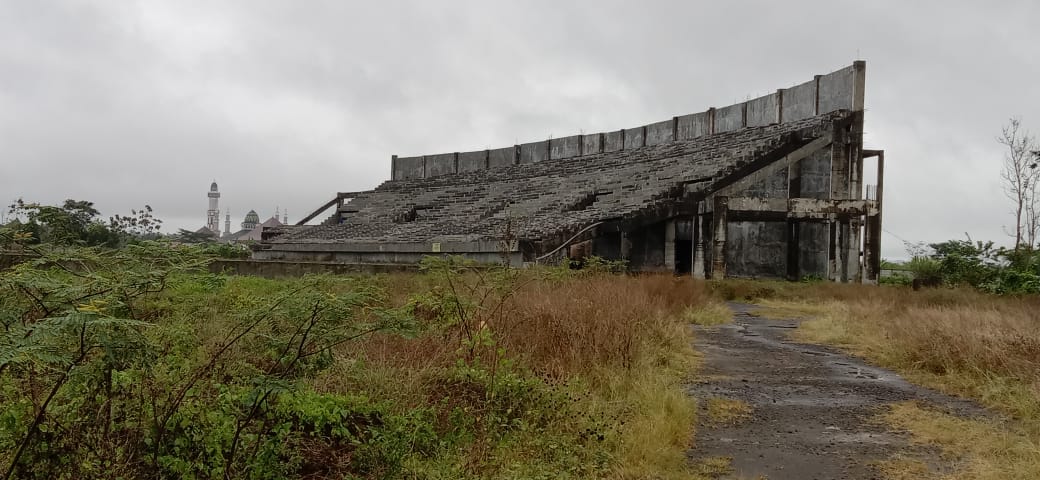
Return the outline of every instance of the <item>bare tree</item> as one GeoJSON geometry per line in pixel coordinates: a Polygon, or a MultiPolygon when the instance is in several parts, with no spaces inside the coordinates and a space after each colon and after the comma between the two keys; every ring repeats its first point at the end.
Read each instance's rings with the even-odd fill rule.
{"type": "Polygon", "coordinates": [[[1020,119],[1011,118],[996,140],[1006,148],[1001,174],[1003,192],[1014,205],[1015,225],[1014,232],[1007,233],[1014,237],[1016,250],[1025,245],[1031,247],[1036,245],[1037,237],[1040,232],[1040,190],[1037,185],[1040,180],[1040,170],[1037,156],[1034,152],[1036,146],[1034,137],[1027,131],[1021,130],[1020,119]]]}

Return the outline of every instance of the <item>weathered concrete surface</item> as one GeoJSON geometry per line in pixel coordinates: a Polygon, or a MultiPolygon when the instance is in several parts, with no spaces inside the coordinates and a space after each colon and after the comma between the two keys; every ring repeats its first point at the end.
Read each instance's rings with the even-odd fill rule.
{"type": "Polygon", "coordinates": [[[455,153],[443,153],[445,154],[428,155],[426,158],[426,178],[430,177],[456,173],[455,168],[455,153]]]}
{"type": "Polygon", "coordinates": [[[727,226],[726,267],[727,275],[738,277],[769,278],[785,278],[787,271],[787,228],[785,222],[767,221],[730,221],[727,226]]]}
{"type": "Polygon", "coordinates": [[[818,100],[819,112],[825,113],[840,109],[853,110],[855,101],[854,94],[856,66],[850,66],[818,78],[819,84],[818,100]]]}
{"type": "Polygon", "coordinates": [[[674,140],[674,126],[675,122],[672,120],[668,120],[647,125],[646,130],[646,137],[645,141],[646,145],[658,145],[664,143],[670,142],[674,140]]]}
{"type": "Polygon", "coordinates": [[[481,151],[467,152],[462,152],[458,154],[458,173],[462,173],[474,171],[483,170],[487,168],[488,158],[488,150],[479,150],[481,151]]]}
{"type": "Polygon", "coordinates": [[[504,168],[515,164],[516,156],[516,147],[514,146],[488,150],[488,159],[489,169],[493,169],[504,168]]]}
{"type": "Polygon", "coordinates": [[[629,150],[644,147],[645,145],[645,136],[644,127],[635,127],[635,128],[624,129],[624,149],[629,150]]]}
{"type": "Polygon", "coordinates": [[[548,141],[539,141],[520,145],[520,151],[519,164],[528,164],[540,162],[548,159],[549,150],[548,147],[548,141]]]}
{"type": "Polygon", "coordinates": [[[778,99],[776,93],[753,99],[747,102],[747,127],[761,126],[779,122],[778,115],[779,111],[778,99]]]}
{"type": "Polygon", "coordinates": [[[729,132],[743,128],[744,114],[745,103],[740,103],[716,109],[715,114],[715,133],[729,132]]]}
{"type": "Polygon", "coordinates": [[[583,140],[583,154],[587,155],[592,154],[600,153],[601,147],[601,134],[593,134],[583,135],[582,142],[583,140]]]}
{"type": "Polygon", "coordinates": [[[808,82],[783,90],[782,115],[782,120],[786,122],[799,120],[811,117],[816,114],[816,81],[815,79],[808,82]]]}
{"type": "Polygon", "coordinates": [[[800,322],[788,320],[776,321],[751,315],[754,305],[730,304],[735,311],[734,325],[697,329],[697,348],[706,356],[701,376],[705,381],[692,387],[691,392],[703,405],[707,398],[719,397],[744,401],[753,408],[752,418],[744,423],[720,427],[711,424],[703,410],[694,449],[689,452],[692,461],[708,457],[731,457],[734,471],[731,478],[806,479],[880,479],[872,464],[898,453],[918,458],[940,467],[948,464],[933,451],[909,445],[905,435],[890,431],[873,419],[885,405],[906,400],[919,400],[952,414],[963,416],[986,416],[986,412],[975,404],[911,384],[892,372],[872,366],[827,347],[801,344],[789,340],[787,336],[800,322]]]}
{"type": "Polygon", "coordinates": [[[559,159],[575,157],[581,153],[583,139],[581,135],[568,136],[570,137],[555,138],[550,140],[550,148],[549,158],[554,159],[559,159]]]}
{"type": "Polygon", "coordinates": [[[682,116],[678,118],[678,140],[688,140],[710,134],[710,119],[707,112],[701,112],[693,114],[682,116]]]}
{"type": "Polygon", "coordinates": [[[357,263],[351,264],[327,262],[287,261],[273,261],[239,260],[224,259],[211,262],[208,268],[211,273],[223,273],[233,275],[240,275],[257,276],[266,278],[297,277],[309,274],[367,274],[418,271],[418,263],[396,264],[381,263],[375,264],[367,264],[357,263]]]}
{"type": "Polygon", "coordinates": [[[423,157],[419,156],[417,157],[401,157],[397,158],[394,166],[396,170],[393,173],[393,180],[420,179],[424,177],[423,157]]]}
{"type": "Polygon", "coordinates": [[[622,131],[613,131],[604,133],[603,150],[605,152],[613,152],[623,150],[624,134],[622,131]]]}

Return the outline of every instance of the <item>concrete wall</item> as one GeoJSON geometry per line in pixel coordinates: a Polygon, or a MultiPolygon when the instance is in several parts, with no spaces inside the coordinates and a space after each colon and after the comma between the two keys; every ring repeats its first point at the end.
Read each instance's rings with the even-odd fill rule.
{"type": "Polygon", "coordinates": [[[576,157],[582,154],[583,140],[581,135],[551,139],[549,149],[549,159],[558,159],[576,157]]]}
{"type": "Polygon", "coordinates": [[[678,126],[677,130],[678,136],[678,140],[688,140],[707,135],[711,133],[711,116],[715,112],[702,112],[678,117],[678,126]]]}
{"type": "Polygon", "coordinates": [[[394,160],[393,180],[403,180],[424,178],[424,158],[420,156],[418,157],[399,157],[394,160]]]}
{"type": "Polygon", "coordinates": [[[468,152],[462,152],[458,154],[458,164],[457,173],[462,173],[481,170],[488,168],[488,150],[480,150],[482,151],[468,152]]]}
{"type": "Polygon", "coordinates": [[[402,265],[394,264],[351,264],[324,262],[302,261],[216,260],[209,264],[209,272],[214,273],[220,273],[232,275],[241,275],[256,276],[268,278],[297,277],[309,274],[334,274],[339,275],[384,273],[417,271],[419,264],[402,265]]]}
{"type": "Polygon", "coordinates": [[[745,104],[741,103],[717,109],[715,112],[714,125],[715,128],[713,133],[722,133],[737,130],[743,128],[745,104]]]}
{"type": "Polygon", "coordinates": [[[624,143],[624,131],[615,131],[613,132],[607,132],[603,134],[603,152],[612,152],[622,150],[624,143]]]}
{"type": "Polygon", "coordinates": [[[817,79],[815,79],[800,85],[783,90],[782,94],[783,98],[783,103],[781,111],[782,120],[785,122],[795,121],[811,117],[817,114],[816,113],[817,79]]]}
{"type": "Polygon", "coordinates": [[[549,150],[547,141],[542,141],[523,144],[520,145],[520,149],[519,164],[529,164],[544,161],[548,159],[549,150]]]}
{"type": "Polygon", "coordinates": [[[455,160],[455,153],[447,153],[445,154],[429,155],[425,157],[425,177],[428,178],[434,176],[456,173],[455,160]]]}
{"type": "Polygon", "coordinates": [[[746,277],[785,278],[787,274],[787,228],[785,222],[731,221],[727,226],[726,265],[727,276],[746,277]]]}
{"type": "Polygon", "coordinates": [[[514,146],[488,150],[488,168],[491,169],[503,168],[517,164],[516,163],[516,147],[514,146]]]}
{"type": "Polygon", "coordinates": [[[654,123],[646,126],[646,135],[645,142],[647,146],[657,145],[665,143],[671,143],[674,139],[675,119],[654,123]]]}
{"type": "Polygon", "coordinates": [[[591,134],[587,135],[583,135],[582,138],[583,146],[582,151],[584,155],[596,154],[601,152],[601,143],[603,134],[591,134]]]}
{"type": "Polygon", "coordinates": [[[764,126],[779,123],[779,103],[778,94],[771,94],[748,101],[746,109],[746,126],[751,127],[764,126]]]}
{"type": "Polygon", "coordinates": [[[637,148],[641,148],[645,146],[645,127],[634,127],[636,128],[624,129],[624,149],[629,150],[637,148]]]}
{"type": "Polygon", "coordinates": [[[695,139],[707,135],[782,122],[795,121],[841,109],[863,110],[865,75],[865,62],[856,63],[826,75],[817,75],[813,80],[744,102],[637,127],[608,132],[579,135],[489,150],[485,167],[480,164],[480,151],[460,154],[457,168],[452,157],[450,165],[445,155],[432,155],[396,158],[392,166],[392,180],[421,178],[439,175],[470,172],[484,168],[496,169],[518,164],[527,164],[549,160],[560,160],[577,156],[594,154],[695,139]]]}

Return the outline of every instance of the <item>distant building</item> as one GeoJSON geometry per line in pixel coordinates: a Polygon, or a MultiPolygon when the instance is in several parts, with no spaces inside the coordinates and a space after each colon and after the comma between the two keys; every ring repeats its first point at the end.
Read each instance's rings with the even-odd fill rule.
{"type": "Polygon", "coordinates": [[[262,222],[258,213],[254,209],[248,212],[240,225],[241,229],[235,232],[231,232],[231,215],[225,209],[225,221],[224,232],[220,231],[219,219],[220,215],[219,204],[220,195],[216,181],[211,183],[210,190],[207,195],[209,202],[206,225],[198,229],[195,233],[210,235],[216,240],[232,243],[241,243],[260,242],[263,229],[283,226],[288,223],[287,212],[283,212],[280,220],[278,207],[273,216],[262,222]]]}
{"type": "MultiPolygon", "coordinates": [[[[474,261],[512,265],[581,261],[590,255],[623,262],[630,271],[683,273],[700,278],[818,278],[841,282],[877,283],[880,262],[884,151],[864,148],[865,62],[857,61],[851,65],[734,105],[715,107],[631,128],[559,137],[476,151],[390,157],[390,179],[369,191],[338,193],[298,224],[269,230],[253,253],[257,260],[323,261],[355,263],[415,264],[428,255],[463,255],[474,261]],[[876,158],[876,178],[864,178],[864,163],[876,158]],[[336,210],[318,225],[305,224],[332,207],[336,210]]],[[[768,70],[753,74],[756,83],[768,70]]]]}

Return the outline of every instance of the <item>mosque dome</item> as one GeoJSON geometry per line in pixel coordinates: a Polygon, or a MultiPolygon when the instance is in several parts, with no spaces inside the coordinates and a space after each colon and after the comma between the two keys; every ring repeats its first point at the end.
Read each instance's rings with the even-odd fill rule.
{"type": "Polygon", "coordinates": [[[260,222],[259,216],[254,210],[250,210],[246,215],[242,224],[242,228],[246,230],[250,230],[255,229],[260,222]]]}

